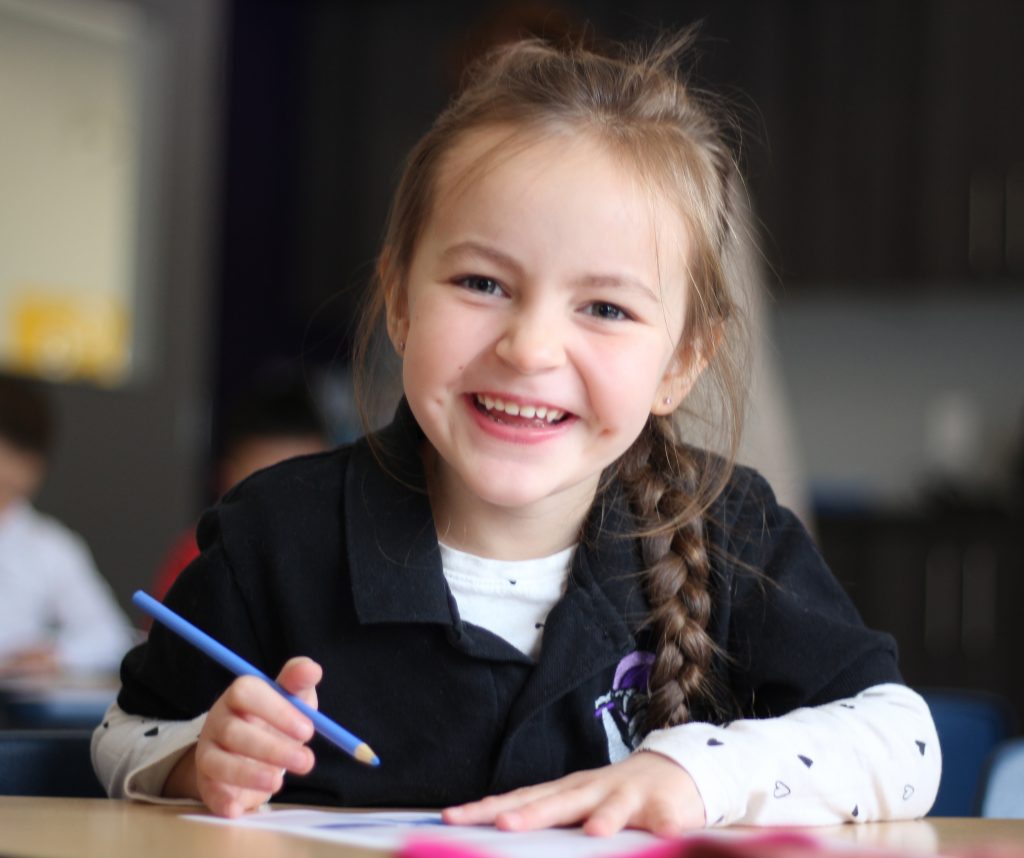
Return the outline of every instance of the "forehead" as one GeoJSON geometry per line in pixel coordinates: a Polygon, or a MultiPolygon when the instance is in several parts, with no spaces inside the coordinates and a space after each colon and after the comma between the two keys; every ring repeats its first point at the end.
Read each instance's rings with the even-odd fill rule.
{"type": "Polygon", "coordinates": [[[615,147],[595,132],[561,126],[514,127],[502,125],[473,130],[460,136],[439,162],[428,220],[450,220],[464,202],[472,202],[500,187],[507,205],[509,195],[539,216],[544,213],[538,208],[552,185],[575,188],[577,194],[594,198],[595,206],[582,212],[584,217],[599,217],[601,210],[611,209],[645,218],[660,256],[669,252],[685,260],[689,245],[688,226],[678,207],[671,202],[655,178],[645,174],[626,147],[615,147]]]}
{"type": "Polygon", "coordinates": [[[535,126],[522,127],[495,125],[469,131],[459,136],[440,160],[435,188],[443,193],[434,199],[441,204],[471,189],[497,172],[509,168],[522,172],[541,174],[548,171],[557,172],[572,158],[589,159],[596,163],[611,164],[621,168],[622,177],[633,185],[637,193],[647,193],[640,172],[631,167],[593,134],[559,126],[535,126]]]}

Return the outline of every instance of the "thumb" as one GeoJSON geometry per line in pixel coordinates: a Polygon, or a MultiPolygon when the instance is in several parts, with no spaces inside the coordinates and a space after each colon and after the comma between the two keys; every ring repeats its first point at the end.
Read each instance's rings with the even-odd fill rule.
{"type": "Polygon", "coordinates": [[[285,663],[277,677],[277,682],[290,693],[296,696],[315,709],[318,705],[315,687],[322,680],[323,672],[319,664],[308,657],[300,656],[291,659],[285,663]]]}

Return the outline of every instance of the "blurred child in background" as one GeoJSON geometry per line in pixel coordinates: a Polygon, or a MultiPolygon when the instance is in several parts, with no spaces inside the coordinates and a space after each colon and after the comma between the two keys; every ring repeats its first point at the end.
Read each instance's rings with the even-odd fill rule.
{"type": "Polygon", "coordinates": [[[130,627],[106,581],[102,578],[83,539],[55,519],[36,510],[31,503],[44,477],[55,431],[51,408],[41,386],[11,376],[0,376],[0,676],[113,671],[132,642],[130,627]]]}
{"type": "MultiPolygon", "coordinates": [[[[292,457],[326,450],[329,445],[328,434],[323,418],[304,381],[286,374],[266,372],[259,374],[229,406],[223,422],[221,453],[218,457],[214,475],[214,491],[218,497],[252,473],[292,457]]],[[[152,589],[154,597],[162,599],[181,572],[199,553],[193,526],[179,536],[160,567],[152,589]]]]}

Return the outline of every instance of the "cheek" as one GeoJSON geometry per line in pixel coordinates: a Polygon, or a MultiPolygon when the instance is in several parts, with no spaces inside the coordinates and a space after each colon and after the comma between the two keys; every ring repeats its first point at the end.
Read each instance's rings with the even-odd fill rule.
{"type": "Polygon", "coordinates": [[[435,390],[438,386],[455,383],[469,361],[467,332],[458,324],[458,318],[445,313],[421,312],[411,316],[407,342],[402,367],[404,386],[407,394],[427,393],[435,390]]]}
{"type": "Polygon", "coordinates": [[[420,365],[434,363],[438,358],[438,354],[449,351],[453,338],[451,328],[445,325],[443,314],[435,311],[429,304],[414,304],[410,309],[405,358],[407,369],[409,364],[420,365]]]}
{"type": "Polygon", "coordinates": [[[483,312],[441,294],[426,297],[412,306],[406,356],[407,362],[414,360],[439,367],[449,374],[462,371],[480,355],[492,348],[497,338],[494,313],[483,312]]]}
{"type": "Polygon", "coordinates": [[[407,392],[414,392],[442,381],[445,375],[444,368],[446,364],[435,342],[431,343],[430,339],[410,333],[402,365],[403,378],[407,392]]]}
{"type": "Polygon", "coordinates": [[[590,380],[590,395],[593,403],[608,424],[615,426],[617,430],[639,433],[648,418],[667,361],[665,350],[653,346],[646,348],[636,348],[623,353],[623,357],[618,360],[609,360],[609,356],[614,353],[610,348],[602,355],[595,355],[591,365],[590,380]]]}

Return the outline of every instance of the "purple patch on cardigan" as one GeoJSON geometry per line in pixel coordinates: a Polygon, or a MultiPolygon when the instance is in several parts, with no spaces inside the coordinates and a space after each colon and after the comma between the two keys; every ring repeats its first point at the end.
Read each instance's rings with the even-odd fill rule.
{"type": "Polygon", "coordinates": [[[643,651],[636,651],[624,657],[616,667],[611,690],[596,700],[594,706],[594,716],[602,721],[608,742],[609,758],[611,762],[623,759],[639,744],[641,730],[648,701],[648,687],[651,670],[654,660],[654,654],[643,651]]]}
{"type": "Polygon", "coordinates": [[[624,657],[617,666],[611,691],[606,695],[602,696],[596,704],[595,717],[600,717],[601,712],[607,709],[620,708],[626,696],[626,692],[647,691],[652,666],[655,658],[654,654],[643,651],[636,651],[624,657]]]}

